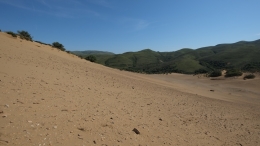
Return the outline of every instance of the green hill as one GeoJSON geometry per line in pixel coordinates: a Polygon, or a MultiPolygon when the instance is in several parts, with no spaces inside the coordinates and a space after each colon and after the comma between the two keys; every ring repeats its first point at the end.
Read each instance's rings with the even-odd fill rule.
{"type": "Polygon", "coordinates": [[[81,55],[81,56],[96,55],[114,55],[114,53],[105,51],[90,50],[85,50],[87,51],[71,51],[71,53],[72,53],[79,56],[81,55]]]}
{"type": "Polygon", "coordinates": [[[97,57],[98,63],[105,65],[109,67],[117,68],[123,70],[146,73],[169,73],[174,72],[190,74],[197,73],[207,72],[218,69],[227,69],[234,68],[252,72],[256,71],[260,71],[260,40],[256,40],[251,42],[243,41],[231,44],[221,44],[214,46],[199,48],[195,50],[187,48],[172,52],[156,52],[152,50],[148,49],[136,52],[129,52],[121,54],[105,54],[101,55],[97,54],[93,54],[97,57]]]}
{"type": "Polygon", "coordinates": [[[110,58],[114,56],[115,54],[111,52],[103,51],[91,50],[88,50],[84,51],[72,51],[70,52],[76,55],[82,57],[80,58],[85,58],[90,55],[94,55],[97,59],[97,61],[96,62],[100,64],[105,64],[105,61],[110,58]]]}

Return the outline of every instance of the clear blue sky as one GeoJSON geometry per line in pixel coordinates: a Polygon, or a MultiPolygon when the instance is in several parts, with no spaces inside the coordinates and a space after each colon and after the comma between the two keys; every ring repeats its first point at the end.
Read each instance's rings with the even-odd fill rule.
{"type": "Polygon", "coordinates": [[[23,30],[27,31],[32,35],[34,40],[38,40],[47,43],[51,43],[57,41],[63,44],[67,50],[93,50],[110,51],[116,53],[121,53],[131,51],[137,51],[148,48],[157,51],[173,51],[185,48],[190,48],[195,49],[200,47],[216,45],[220,43],[232,43],[243,40],[248,41],[252,41],[260,38],[260,0],[0,0],[0,29],[3,31],[12,31],[23,30]]]}

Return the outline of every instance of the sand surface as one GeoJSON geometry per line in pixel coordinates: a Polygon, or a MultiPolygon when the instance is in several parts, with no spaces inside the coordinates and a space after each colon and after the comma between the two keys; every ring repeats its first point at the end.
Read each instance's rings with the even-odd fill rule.
{"type": "Polygon", "coordinates": [[[254,80],[243,80],[242,77],[229,79],[221,78],[217,80],[198,76],[176,74],[162,75],[146,75],[121,71],[86,61],[75,56],[44,45],[15,38],[1,32],[0,39],[0,145],[21,146],[42,146],[46,145],[87,146],[91,145],[106,146],[132,146],[191,145],[206,146],[210,145],[255,146],[260,146],[260,83],[259,74],[254,80]],[[132,129],[136,128],[140,133],[136,134],[132,129]]]}

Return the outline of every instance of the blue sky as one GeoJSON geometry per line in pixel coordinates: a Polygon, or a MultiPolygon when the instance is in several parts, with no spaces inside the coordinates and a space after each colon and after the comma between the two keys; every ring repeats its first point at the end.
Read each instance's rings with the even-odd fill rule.
{"type": "Polygon", "coordinates": [[[148,48],[157,51],[173,51],[185,48],[190,48],[195,49],[200,47],[216,45],[220,43],[232,43],[243,40],[248,41],[252,41],[260,38],[260,0],[0,0],[0,29],[3,31],[12,31],[23,30],[27,31],[32,35],[34,40],[38,40],[47,43],[51,43],[57,41],[63,44],[67,50],[93,50],[108,51],[116,53],[120,53],[132,51],[137,51],[148,48]]]}

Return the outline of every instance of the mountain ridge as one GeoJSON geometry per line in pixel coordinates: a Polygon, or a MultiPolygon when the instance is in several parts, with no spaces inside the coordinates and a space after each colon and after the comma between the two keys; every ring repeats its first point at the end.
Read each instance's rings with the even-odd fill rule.
{"type": "Polygon", "coordinates": [[[114,53],[112,52],[106,51],[92,50],[86,50],[82,51],[72,51],[70,52],[76,55],[94,55],[92,54],[99,55],[114,55],[114,53]]]}
{"type": "Polygon", "coordinates": [[[260,39],[253,41],[239,41],[234,43],[226,44],[218,44],[214,46],[208,46],[195,49],[184,48],[176,51],[168,52],[164,52],[154,51],[150,49],[146,49],[135,52],[127,52],[120,54],[112,54],[108,55],[104,54],[94,54],[97,58],[97,63],[102,64],[109,67],[136,72],[157,74],[158,73],[172,73],[172,72],[189,74],[198,73],[203,73],[208,72],[219,69],[227,69],[234,68],[242,70],[251,72],[260,71],[260,39]],[[247,67],[250,66],[250,68],[247,67]]]}

